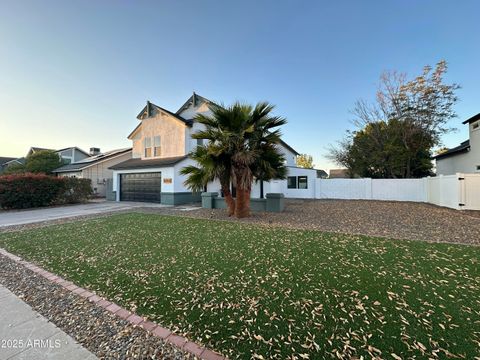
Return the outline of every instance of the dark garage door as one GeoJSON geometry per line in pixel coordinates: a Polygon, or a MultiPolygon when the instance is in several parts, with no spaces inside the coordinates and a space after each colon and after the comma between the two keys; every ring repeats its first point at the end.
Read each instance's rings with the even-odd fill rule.
{"type": "Polygon", "coordinates": [[[156,173],[121,174],[120,183],[120,201],[127,201],[154,202],[160,203],[161,185],[161,172],[154,172],[156,173]]]}

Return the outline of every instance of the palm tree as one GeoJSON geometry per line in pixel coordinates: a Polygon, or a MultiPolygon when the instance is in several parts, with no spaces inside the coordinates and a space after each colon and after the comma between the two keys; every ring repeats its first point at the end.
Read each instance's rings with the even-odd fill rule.
{"type": "Polygon", "coordinates": [[[284,118],[270,115],[274,106],[265,102],[259,103],[254,107],[237,102],[227,107],[211,105],[212,117],[201,114],[197,115],[196,121],[205,125],[205,130],[200,131],[193,135],[194,138],[209,140],[205,147],[203,157],[196,156],[195,151],[191,154],[192,158],[197,157],[200,167],[195,170],[191,167],[184,173],[190,176],[186,183],[190,188],[195,177],[203,181],[202,186],[212,179],[219,179],[231,214],[233,205],[235,215],[240,218],[250,216],[250,199],[251,187],[254,180],[268,181],[272,179],[285,178],[286,174],[286,169],[283,156],[275,145],[279,143],[281,134],[277,128],[287,122],[284,118]],[[230,182],[237,187],[237,195],[236,202],[231,199],[230,182]]]}
{"type": "Polygon", "coordinates": [[[195,160],[199,166],[190,165],[185,167],[181,170],[181,174],[188,176],[184,184],[193,191],[203,191],[206,187],[208,183],[218,179],[227,205],[229,217],[233,215],[235,211],[235,201],[231,193],[230,188],[231,183],[230,178],[231,171],[230,166],[230,161],[224,154],[216,155],[213,152],[214,148],[212,143],[210,146],[201,145],[196,147],[189,155],[191,159],[195,160]]]}

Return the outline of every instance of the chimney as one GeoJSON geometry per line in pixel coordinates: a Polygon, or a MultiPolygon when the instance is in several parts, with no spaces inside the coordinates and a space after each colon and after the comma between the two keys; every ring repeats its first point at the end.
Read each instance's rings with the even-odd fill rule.
{"type": "Polygon", "coordinates": [[[101,148],[91,147],[89,151],[90,156],[94,156],[100,154],[100,149],[101,148]]]}

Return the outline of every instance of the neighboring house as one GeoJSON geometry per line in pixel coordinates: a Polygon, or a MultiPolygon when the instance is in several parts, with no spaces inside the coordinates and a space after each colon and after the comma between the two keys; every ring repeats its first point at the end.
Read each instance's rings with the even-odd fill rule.
{"type": "Polygon", "coordinates": [[[330,169],[328,178],[332,179],[337,178],[351,178],[348,169],[330,169]]]}
{"type": "Polygon", "coordinates": [[[480,113],[464,121],[463,124],[468,124],[469,128],[469,140],[464,141],[460,145],[435,156],[436,164],[436,175],[449,175],[457,173],[480,173],[480,113]]]}
{"type": "Polygon", "coordinates": [[[112,178],[113,171],[109,167],[125,161],[131,158],[133,149],[129,148],[114,150],[103,153],[102,154],[98,148],[91,148],[91,156],[84,158],[79,161],[65,165],[52,171],[58,176],[65,177],[70,177],[87,178],[91,180],[93,190],[95,194],[102,197],[106,197],[107,181],[112,178]]]}
{"type": "Polygon", "coordinates": [[[1,166],[0,172],[2,172],[12,165],[24,165],[26,161],[26,159],[25,157],[21,157],[19,158],[13,158],[3,163],[1,166]]]}
{"type": "MultiPolygon", "coordinates": [[[[204,127],[193,119],[198,114],[211,114],[210,107],[211,101],[194,93],[175,113],[150,102],[141,110],[137,117],[140,122],[127,138],[132,140],[133,151],[131,159],[113,166],[113,190],[116,194],[116,201],[136,201],[159,202],[165,204],[176,205],[200,200],[200,194],[191,192],[184,184],[186,177],[180,174],[181,169],[187,165],[195,163],[186,155],[204,141],[200,139],[193,139],[192,135],[204,127]]],[[[251,197],[259,197],[269,192],[282,192],[291,197],[297,197],[311,187],[316,177],[316,170],[295,168],[297,152],[282,141],[278,148],[285,156],[289,171],[288,188],[286,179],[263,184],[255,183],[252,189],[251,197]]],[[[207,191],[220,192],[220,183],[212,183],[207,185],[207,191]]]]}
{"type": "Polygon", "coordinates": [[[28,156],[37,152],[46,150],[51,151],[55,151],[62,159],[66,163],[73,163],[84,159],[92,155],[77,147],[70,147],[57,150],[35,147],[31,147],[26,155],[28,156]]]}
{"type": "Polygon", "coordinates": [[[317,171],[317,178],[324,179],[328,178],[328,174],[323,170],[319,169],[315,170],[317,171]]]}
{"type": "Polygon", "coordinates": [[[2,173],[5,168],[9,166],[7,165],[12,161],[16,160],[16,158],[12,157],[0,157],[0,173],[2,173]]]}

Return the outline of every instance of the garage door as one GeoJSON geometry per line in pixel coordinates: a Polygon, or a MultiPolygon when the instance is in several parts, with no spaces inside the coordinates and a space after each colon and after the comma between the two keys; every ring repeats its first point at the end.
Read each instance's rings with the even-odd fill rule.
{"type": "Polygon", "coordinates": [[[154,172],[156,173],[121,174],[120,183],[120,201],[127,201],[154,202],[160,203],[161,185],[161,172],[154,172]]]}

